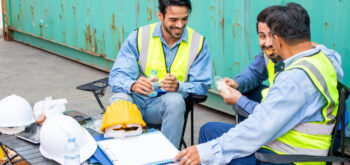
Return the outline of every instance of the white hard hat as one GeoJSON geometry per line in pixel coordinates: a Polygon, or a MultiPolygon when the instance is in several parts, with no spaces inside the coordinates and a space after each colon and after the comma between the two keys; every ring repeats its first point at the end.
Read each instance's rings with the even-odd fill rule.
{"type": "Polygon", "coordinates": [[[64,148],[67,142],[69,136],[75,137],[77,143],[79,147],[80,153],[80,161],[83,162],[86,160],[96,151],[97,147],[96,141],[93,138],[88,132],[87,130],[80,126],[76,120],[71,117],[64,115],[59,115],[57,116],[53,116],[47,119],[43,124],[40,131],[40,151],[43,156],[47,158],[52,159],[61,164],[65,163],[64,162],[64,148]]]}
{"type": "Polygon", "coordinates": [[[35,121],[32,109],[28,101],[21,97],[16,95],[11,95],[4,98],[0,101],[0,132],[7,134],[19,133],[17,132],[19,131],[23,131],[25,126],[32,124],[35,121]]]}

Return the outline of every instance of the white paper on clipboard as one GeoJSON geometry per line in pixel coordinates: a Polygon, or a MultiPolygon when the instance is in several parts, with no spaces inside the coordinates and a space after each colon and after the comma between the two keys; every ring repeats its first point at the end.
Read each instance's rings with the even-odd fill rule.
{"type": "Polygon", "coordinates": [[[179,151],[160,131],[153,132],[144,134],[138,136],[130,137],[123,139],[110,139],[97,142],[99,146],[106,155],[111,161],[115,165],[124,165],[156,164],[160,164],[169,162],[170,163],[179,151]]]}

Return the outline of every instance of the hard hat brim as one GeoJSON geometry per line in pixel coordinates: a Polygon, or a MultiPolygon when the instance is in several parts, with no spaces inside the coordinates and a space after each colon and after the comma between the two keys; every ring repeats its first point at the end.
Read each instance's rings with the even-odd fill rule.
{"type": "MultiPolygon", "coordinates": [[[[85,137],[88,138],[88,144],[80,148],[80,163],[82,163],[92,156],[95,152],[97,148],[97,144],[95,140],[94,139],[85,128],[81,128],[84,130],[85,137]]],[[[64,157],[55,157],[45,152],[41,145],[39,148],[41,154],[45,157],[53,160],[61,164],[65,163],[64,162],[64,157]]]]}
{"type": "Polygon", "coordinates": [[[19,133],[25,130],[25,127],[24,126],[21,126],[17,127],[10,127],[12,128],[6,127],[0,127],[0,132],[4,134],[11,135],[19,133]]]}

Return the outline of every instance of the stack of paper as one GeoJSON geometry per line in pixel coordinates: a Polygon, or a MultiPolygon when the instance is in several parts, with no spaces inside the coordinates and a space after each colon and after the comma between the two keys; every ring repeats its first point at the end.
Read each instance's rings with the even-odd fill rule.
{"type": "Polygon", "coordinates": [[[137,136],[130,137],[123,139],[113,139],[105,140],[97,142],[99,146],[110,160],[113,164],[117,165],[129,165],[152,164],[158,164],[171,163],[179,151],[161,132],[158,131],[154,132],[148,133],[137,136]]]}

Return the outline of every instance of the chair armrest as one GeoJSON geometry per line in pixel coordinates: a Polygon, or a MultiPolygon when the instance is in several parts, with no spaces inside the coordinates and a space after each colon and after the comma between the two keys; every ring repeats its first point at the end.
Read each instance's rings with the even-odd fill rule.
{"type": "Polygon", "coordinates": [[[76,89],[87,91],[88,91],[92,92],[96,99],[100,107],[103,112],[105,111],[105,108],[101,101],[99,97],[102,96],[104,96],[105,90],[108,85],[108,77],[106,77],[92,82],[77,86],[76,89]]]}
{"type": "Polygon", "coordinates": [[[108,85],[108,77],[104,78],[103,78],[92,82],[77,86],[76,89],[87,91],[94,92],[94,91],[99,94],[102,95],[104,94],[104,90],[108,85]]]}
{"type": "Polygon", "coordinates": [[[199,95],[191,93],[190,93],[188,97],[187,96],[186,100],[190,101],[194,104],[199,104],[197,103],[205,102],[207,98],[207,96],[205,95],[199,95]]]}
{"type": "Polygon", "coordinates": [[[255,157],[259,160],[263,162],[276,163],[285,163],[304,162],[343,162],[350,161],[348,160],[350,159],[346,158],[331,156],[321,156],[301,155],[281,155],[273,153],[262,153],[256,152],[255,155],[255,157]]]}
{"type": "Polygon", "coordinates": [[[243,116],[244,117],[248,117],[249,115],[249,113],[239,106],[238,105],[234,105],[233,108],[235,112],[239,115],[243,116]]]}

